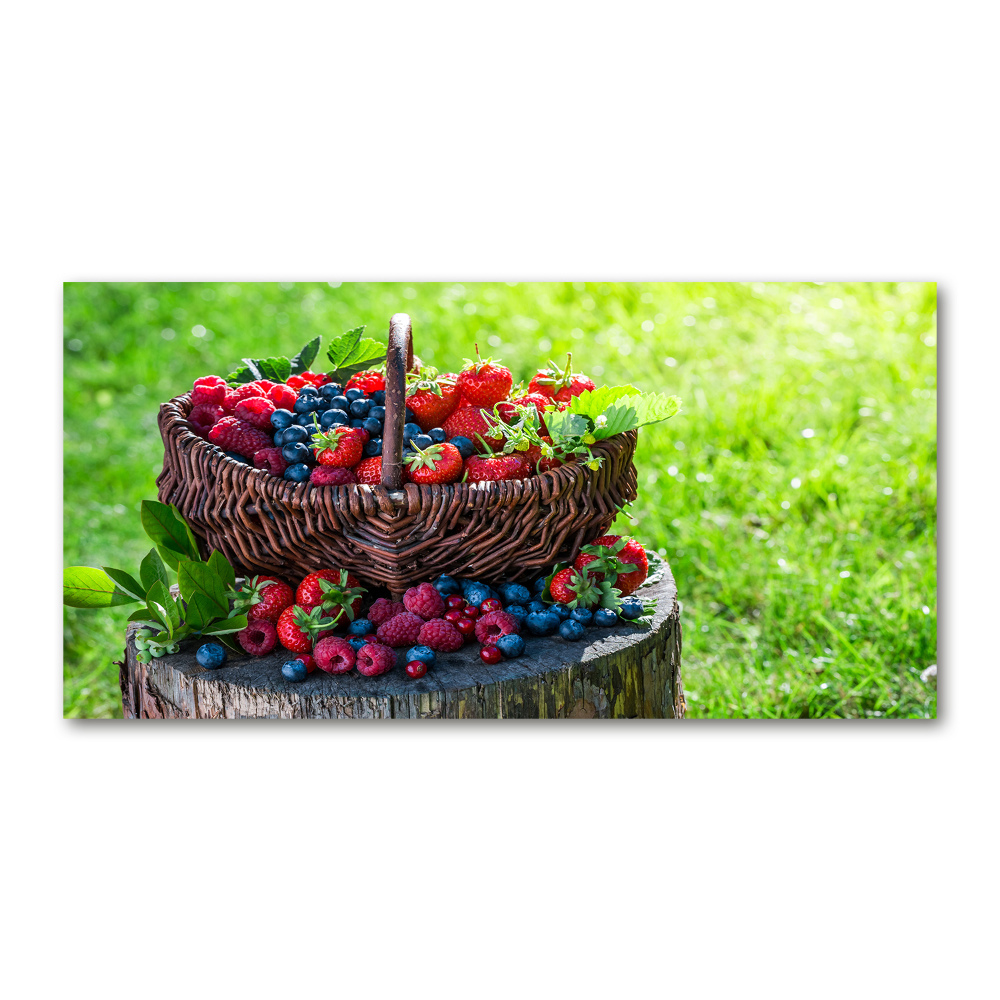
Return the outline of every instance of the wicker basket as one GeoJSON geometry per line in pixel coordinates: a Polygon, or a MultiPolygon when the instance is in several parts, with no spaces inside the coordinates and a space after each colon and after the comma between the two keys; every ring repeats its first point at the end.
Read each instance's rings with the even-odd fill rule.
{"type": "Polygon", "coordinates": [[[198,538],[204,552],[220,549],[239,571],[267,573],[295,580],[314,570],[330,566],[348,568],[366,583],[386,586],[396,596],[410,586],[443,573],[489,580],[510,579],[528,580],[558,561],[575,557],[580,547],[608,530],[619,510],[636,498],[635,430],[596,443],[592,451],[605,459],[597,471],[575,463],[525,480],[496,483],[436,485],[402,484],[402,430],[405,414],[405,374],[413,359],[409,316],[397,314],[390,323],[386,378],[386,412],[381,485],[316,486],[292,483],[230,459],[220,448],[196,435],[189,425],[190,393],[161,404],[158,420],[165,450],[163,470],[157,480],[159,499],[177,506],[198,538]]]}

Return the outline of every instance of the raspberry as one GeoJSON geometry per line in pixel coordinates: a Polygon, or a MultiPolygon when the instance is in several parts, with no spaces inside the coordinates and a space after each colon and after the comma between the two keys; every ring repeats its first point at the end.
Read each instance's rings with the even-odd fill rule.
{"type": "Polygon", "coordinates": [[[218,376],[208,376],[194,380],[191,398],[193,406],[209,404],[221,405],[227,392],[227,383],[218,376]]]}
{"type": "Polygon", "coordinates": [[[320,640],[314,647],[312,654],[318,667],[328,673],[335,674],[341,674],[349,672],[355,665],[355,651],[346,640],[339,637],[332,636],[320,640]]]}
{"type": "Polygon", "coordinates": [[[273,650],[277,642],[277,632],[274,624],[266,619],[254,619],[248,622],[248,627],[237,633],[237,638],[240,644],[247,653],[257,656],[265,655],[273,650]]]}
{"type": "Polygon", "coordinates": [[[274,403],[275,408],[286,409],[292,412],[298,397],[296,392],[288,386],[279,384],[270,389],[267,394],[267,398],[274,403]]]}
{"type": "Polygon", "coordinates": [[[271,417],[275,409],[274,403],[264,397],[251,397],[239,402],[235,408],[234,415],[257,429],[264,431],[271,431],[271,417]]]}
{"type": "Polygon", "coordinates": [[[501,635],[518,634],[521,630],[521,624],[518,618],[503,611],[494,611],[484,615],[475,622],[475,634],[480,643],[493,646],[501,635]]]}
{"type": "Polygon", "coordinates": [[[367,612],[366,617],[377,625],[383,624],[397,615],[406,611],[404,605],[400,603],[395,603],[385,598],[378,598],[371,606],[367,612]]]}
{"type": "Polygon", "coordinates": [[[283,457],[281,448],[264,448],[254,453],[253,458],[254,466],[267,472],[276,477],[282,477],[289,464],[283,457]]]}
{"type": "Polygon", "coordinates": [[[378,627],[376,634],[380,642],[393,647],[412,645],[417,643],[421,629],[425,623],[423,619],[414,614],[404,611],[378,627]]]}
{"type": "Polygon", "coordinates": [[[233,416],[223,416],[209,432],[208,439],[221,447],[226,451],[234,451],[250,459],[259,450],[273,448],[273,442],[270,436],[233,416]]]}
{"type": "Polygon", "coordinates": [[[395,666],[396,655],[388,646],[376,644],[366,644],[356,653],[356,663],[358,672],[365,676],[377,676],[386,672],[395,666]]]}
{"type": "Polygon", "coordinates": [[[424,583],[409,589],[404,593],[403,602],[406,610],[427,620],[438,618],[445,612],[445,600],[431,583],[424,583]]]}
{"type": "Polygon", "coordinates": [[[319,465],[311,470],[309,481],[314,485],[345,485],[357,483],[357,477],[351,469],[319,465]]]}
{"type": "Polygon", "coordinates": [[[264,397],[266,397],[268,393],[276,385],[272,381],[265,379],[259,379],[251,383],[259,388],[264,397]]]}
{"type": "Polygon", "coordinates": [[[452,652],[460,649],[464,641],[462,636],[451,622],[440,619],[435,619],[425,623],[420,630],[418,638],[419,643],[439,652],[452,652]]]}
{"type": "Polygon", "coordinates": [[[227,391],[221,404],[227,414],[232,414],[239,402],[245,399],[264,395],[258,387],[252,383],[241,385],[227,391]]]}
{"type": "Polygon", "coordinates": [[[379,485],[381,482],[381,470],[382,458],[378,456],[363,459],[355,466],[354,470],[357,476],[358,483],[370,485],[379,485]]]}
{"type": "Polygon", "coordinates": [[[209,431],[224,415],[223,409],[220,405],[208,403],[202,403],[193,407],[188,416],[188,420],[195,432],[202,437],[207,437],[209,431]]]}

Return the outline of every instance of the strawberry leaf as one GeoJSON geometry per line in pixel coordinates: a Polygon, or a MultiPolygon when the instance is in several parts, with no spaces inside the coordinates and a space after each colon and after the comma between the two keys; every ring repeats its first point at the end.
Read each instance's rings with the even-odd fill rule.
{"type": "Polygon", "coordinates": [[[585,391],[570,399],[569,412],[581,414],[593,420],[604,413],[610,405],[620,399],[640,394],[639,390],[629,384],[622,386],[604,386],[594,390],[585,391]]]}
{"type": "Polygon", "coordinates": [[[310,369],[311,365],[317,356],[321,345],[321,337],[317,336],[307,344],[290,360],[291,374],[299,374],[310,369]]]}
{"type": "Polygon", "coordinates": [[[364,326],[360,326],[333,340],[328,347],[327,356],[334,369],[330,376],[333,380],[342,384],[355,374],[385,360],[387,353],[386,345],[369,338],[363,338],[364,326]]]}

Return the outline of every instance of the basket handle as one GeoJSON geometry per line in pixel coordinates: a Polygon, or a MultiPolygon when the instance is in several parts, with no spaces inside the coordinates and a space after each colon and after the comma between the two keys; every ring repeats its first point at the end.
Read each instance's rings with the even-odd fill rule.
{"type": "Polygon", "coordinates": [[[404,313],[397,313],[391,317],[387,347],[385,412],[381,474],[381,485],[387,489],[396,490],[402,488],[402,437],[405,414],[406,373],[413,364],[412,328],[410,317],[404,313]]]}

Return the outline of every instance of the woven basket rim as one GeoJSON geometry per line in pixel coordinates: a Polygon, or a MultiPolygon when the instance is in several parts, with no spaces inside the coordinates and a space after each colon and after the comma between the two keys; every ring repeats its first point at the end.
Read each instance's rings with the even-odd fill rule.
{"type": "MultiPolygon", "coordinates": [[[[254,487],[268,498],[301,505],[314,491],[355,489],[382,495],[398,506],[408,506],[408,494],[415,490],[431,498],[452,496],[457,492],[474,490],[478,493],[486,493],[491,500],[521,502],[545,493],[546,479],[554,486],[561,482],[583,481],[584,485],[600,472],[580,463],[568,463],[548,472],[533,475],[525,479],[499,482],[432,484],[404,483],[399,490],[390,490],[380,484],[317,485],[308,482],[296,483],[276,477],[264,470],[233,460],[217,445],[203,438],[192,429],[187,419],[191,409],[191,393],[187,392],[160,404],[162,431],[178,438],[178,444],[188,434],[195,448],[211,449],[213,460],[230,462],[238,468],[234,472],[244,486],[254,474],[254,487]],[[163,426],[165,415],[169,426],[163,426]]],[[[591,447],[595,456],[607,455],[620,448],[628,447],[628,438],[635,444],[638,436],[634,429],[598,441],[591,447]]]]}

